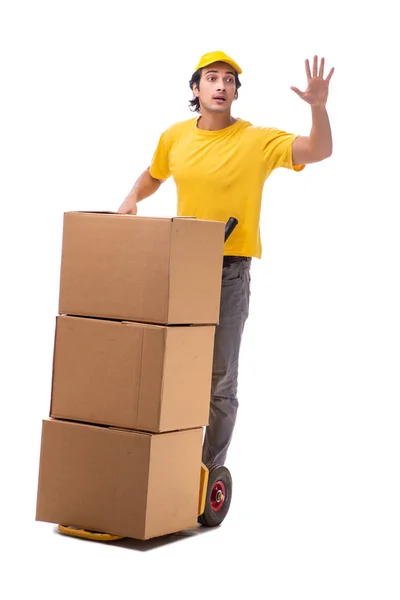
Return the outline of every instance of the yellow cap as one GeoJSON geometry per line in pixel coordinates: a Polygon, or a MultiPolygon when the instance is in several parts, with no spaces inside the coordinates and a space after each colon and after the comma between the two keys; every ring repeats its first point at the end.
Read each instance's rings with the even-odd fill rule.
{"type": "Polygon", "coordinates": [[[215,62],[224,62],[230,65],[238,74],[242,74],[242,70],[238,64],[228,55],[221,51],[215,51],[204,54],[198,64],[195,69],[195,71],[215,62]]]}

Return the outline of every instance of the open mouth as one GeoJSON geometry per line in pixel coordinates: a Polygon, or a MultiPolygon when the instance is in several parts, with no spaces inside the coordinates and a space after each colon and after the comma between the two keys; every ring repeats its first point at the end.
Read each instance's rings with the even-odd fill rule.
{"type": "Polygon", "coordinates": [[[226,100],[226,98],[222,96],[214,96],[213,98],[216,102],[220,103],[224,103],[226,100]]]}

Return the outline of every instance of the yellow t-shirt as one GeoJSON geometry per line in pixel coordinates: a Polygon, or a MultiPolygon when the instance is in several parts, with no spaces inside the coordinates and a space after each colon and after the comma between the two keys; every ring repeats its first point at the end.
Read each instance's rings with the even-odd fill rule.
{"type": "Polygon", "coordinates": [[[305,165],[293,166],[291,148],[293,142],[297,136],[274,128],[257,127],[246,121],[239,119],[233,124],[221,130],[209,131],[197,128],[197,117],[172,125],[161,135],[150,166],[150,174],[155,178],[164,180],[172,175],[176,185],[178,205],[176,213],[180,216],[191,216],[201,219],[227,222],[230,216],[238,218],[238,225],[225,244],[225,255],[245,256],[261,258],[262,250],[260,231],[260,218],[262,194],[265,181],[274,169],[281,167],[301,171],[305,165]]]}

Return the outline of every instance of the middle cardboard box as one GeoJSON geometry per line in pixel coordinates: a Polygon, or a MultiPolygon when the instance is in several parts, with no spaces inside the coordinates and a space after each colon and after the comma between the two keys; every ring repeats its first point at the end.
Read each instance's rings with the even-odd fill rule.
{"type": "Polygon", "coordinates": [[[157,433],[204,426],[208,425],[215,329],[215,325],[168,326],[76,316],[58,315],[56,321],[50,413],[49,417],[157,433]]]}

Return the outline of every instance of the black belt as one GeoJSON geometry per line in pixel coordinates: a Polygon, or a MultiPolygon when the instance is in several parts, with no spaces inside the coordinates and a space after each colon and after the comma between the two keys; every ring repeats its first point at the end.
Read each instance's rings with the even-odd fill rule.
{"type": "Polygon", "coordinates": [[[250,257],[238,256],[224,256],[223,262],[223,266],[226,266],[233,263],[240,262],[248,262],[252,261],[250,257]]]}

